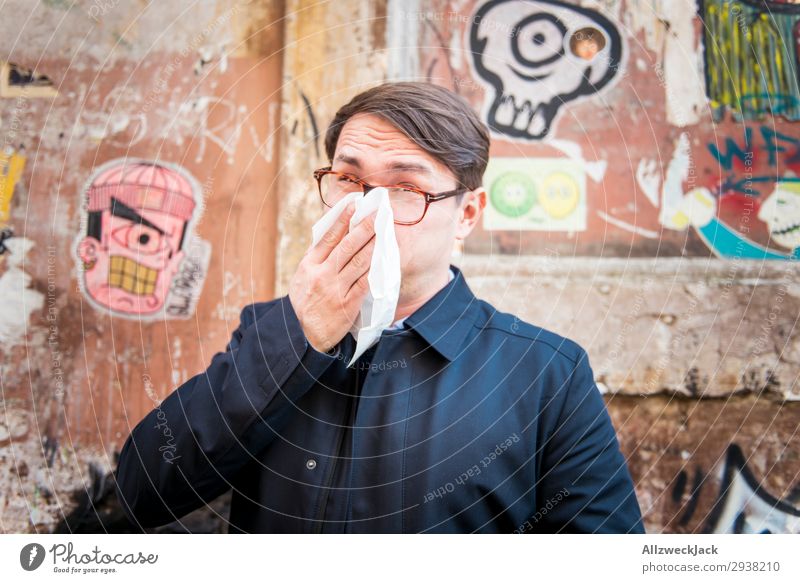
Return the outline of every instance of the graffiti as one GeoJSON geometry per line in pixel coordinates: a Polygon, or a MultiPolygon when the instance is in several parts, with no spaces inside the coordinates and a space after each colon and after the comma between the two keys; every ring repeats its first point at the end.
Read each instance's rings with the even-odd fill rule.
{"type": "Polygon", "coordinates": [[[720,195],[734,193],[739,193],[749,196],[761,196],[763,188],[770,188],[780,177],[774,168],[779,165],[800,170],[800,139],[782,133],[767,125],[759,126],[760,146],[756,147],[753,137],[753,128],[746,127],[744,133],[744,143],[740,144],[731,137],[726,137],[722,150],[716,143],[708,143],[708,149],[714,160],[726,174],[717,190],[720,195]],[[759,166],[764,170],[758,173],[750,172],[745,177],[738,176],[734,171],[737,164],[745,170],[759,166]]]}
{"type": "Polygon", "coordinates": [[[13,237],[13,230],[10,228],[3,228],[0,232],[0,255],[2,255],[9,251],[9,247],[5,243],[13,237]]]}
{"type": "Polygon", "coordinates": [[[305,138],[306,144],[313,141],[316,156],[320,156],[320,132],[316,114],[315,113],[312,104],[304,92],[300,88],[296,91],[303,103],[303,112],[305,115],[294,118],[290,131],[290,135],[295,136],[299,130],[305,138]]]}
{"type": "Polygon", "coordinates": [[[484,217],[483,229],[494,230],[581,231],[586,229],[586,180],[584,168],[573,160],[561,159],[498,158],[490,160],[484,178],[489,198],[484,217]]]}
{"type": "Polygon", "coordinates": [[[82,229],[75,243],[75,259],[79,269],[79,282],[85,297],[97,308],[111,311],[115,315],[140,319],[164,317],[185,318],[192,313],[204,281],[210,255],[210,244],[194,236],[194,228],[202,210],[202,192],[194,178],[181,166],[124,158],[110,161],[95,170],[83,193],[82,229]]]}
{"type": "Polygon", "coordinates": [[[320,149],[319,145],[320,131],[310,102],[304,92],[300,91],[300,96],[305,107],[305,111],[309,119],[314,138],[315,156],[320,157],[320,149]]]}
{"type": "Polygon", "coordinates": [[[14,192],[16,186],[24,168],[26,158],[18,154],[13,153],[0,153],[0,227],[6,225],[10,218],[10,207],[14,192]]]}
{"type": "MultiPolygon", "coordinates": [[[[689,138],[687,132],[682,132],[675,141],[673,153],[665,171],[662,182],[660,161],[643,157],[638,163],[635,175],[638,191],[642,193],[651,205],[659,210],[659,223],[668,228],[678,230],[686,229],[687,223],[684,217],[679,217],[679,209],[685,193],[684,185],[687,181],[694,184],[693,168],[689,138]]],[[[639,228],[634,229],[631,225],[627,230],[643,234],[639,228]]],[[[651,234],[659,235],[653,231],[651,234]]]]}
{"type": "Polygon", "coordinates": [[[691,225],[709,248],[720,258],[755,259],[762,260],[789,259],[793,260],[800,259],[800,183],[795,181],[788,182],[778,182],[772,192],[757,210],[757,217],[768,226],[771,241],[791,252],[779,251],[760,244],[747,237],[749,217],[755,211],[756,201],[751,201],[740,221],[738,228],[734,228],[718,217],[717,200],[708,189],[700,187],[687,193],[675,219],[676,223],[691,225]]]}
{"type": "MultiPolygon", "coordinates": [[[[157,94],[153,94],[143,103],[140,95],[129,86],[111,88],[97,109],[87,108],[81,112],[81,126],[88,138],[95,142],[127,149],[142,142],[156,128],[155,133],[158,140],[171,142],[179,146],[185,146],[187,140],[197,144],[195,162],[201,162],[208,151],[208,143],[214,144],[220,148],[226,156],[227,163],[232,164],[248,118],[247,107],[230,100],[211,96],[199,96],[176,102],[170,102],[159,108],[152,107],[157,94]],[[152,109],[152,117],[148,118],[148,114],[152,109]]],[[[247,132],[259,156],[269,162],[273,157],[278,123],[278,102],[271,102],[268,107],[268,134],[263,141],[258,132],[252,125],[247,125],[247,132]]]]}
{"type": "Polygon", "coordinates": [[[174,139],[179,146],[183,144],[183,136],[191,136],[199,141],[195,162],[201,162],[204,156],[208,142],[215,144],[226,154],[228,163],[233,164],[236,150],[242,134],[242,129],[247,118],[247,108],[243,105],[238,105],[230,100],[209,96],[200,96],[182,102],[175,113],[167,115],[160,139],[174,139]]]}
{"type": "Polygon", "coordinates": [[[114,86],[103,99],[100,107],[96,110],[92,108],[84,108],[81,113],[81,118],[84,123],[87,135],[92,141],[99,142],[127,149],[139,143],[146,137],[148,128],[146,111],[139,107],[140,96],[132,86],[114,86]]]}
{"type": "Polygon", "coordinates": [[[259,137],[255,129],[252,125],[248,126],[248,130],[253,144],[256,150],[256,154],[269,164],[273,160],[275,145],[275,140],[280,123],[278,117],[278,102],[270,102],[268,106],[268,120],[267,137],[262,141],[259,137]]]}
{"type": "MultiPolygon", "coordinates": [[[[685,506],[685,510],[679,520],[680,526],[686,526],[691,520],[699,504],[701,490],[706,480],[707,476],[700,468],[696,468],[688,501],[685,506]]],[[[681,501],[688,482],[688,477],[686,471],[682,470],[676,478],[672,493],[672,502],[678,505],[681,501]]]]}
{"type": "Polygon", "coordinates": [[[201,288],[207,272],[210,258],[210,247],[202,242],[195,239],[192,247],[184,260],[181,271],[174,277],[170,297],[166,306],[166,313],[170,316],[176,318],[188,318],[194,310],[197,298],[197,291],[201,288]]]}
{"type": "Polygon", "coordinates": [[[209,64],[217,61],[216,69],[221,74],[226,73],[228,69],[228,55],[227,42],[221,42],[215,45],[211,44],[199,47],[197,51],[198,57],[193,69],[196,76],[200,76],[209,64]]]}
{"type": "MultiPolygon", "coordinates": [[[[455,68],[452,62],[453,52],[454,46],[446,40],[445,36],[438,26],[434,22],[435,18],[428,18],[427,12],[421,21],[430,29],[436,40],[436,47],[431,47],[437,50],[441,53],[439,56],[433,55],[426,71],[426,81],[435,83],[434,76],[434,71],[439,62],[446,71],[445,76],[452,78],[453,82],[452,90],[456,93],[460,93],[460,88],[465,87],[474,87],[479,86],[471,79],[460,79],[456,74],[455,68]]],[[[454,12],[449,12],[448,15],[451,22],[457,19],[460,15],[454,12]]],[[[454,35],[451,42],[455,43],[459,41],[458,37],[454,35]]],[[[422,12],[417,14],[422,16],[422,12]]],[[[431,12],[431,17],[435,14],[431,12]]]]}
{"type": "Polygon", "coordinates": [[[637,165],[636,176],[636,180],[640,190],[646,197],[653,207],[658,208],[660,203],[660,193],[659,189],[661,180],[660,172],[660,168],[657,160],[652,159],[642,158],[637,165]]]}
{"type": "Polygon", "coordinates": [[[11,152],[0,152],[0,256],[11,252],[10,241],[13,236],[13,229],[8,224],[10,217],[11,204],[16,186],[22,174],[25,164],[26,158],[18,154],[11,152]]]}
{"type": "Polygon", "coordinates": [[[796,534],[800,533],[800,508],[796,505],[800,499],[800,488],[796,488],[789,500],[780,500],[771,495],[758,481],[747,465],[747,461],[741,449],[736,444],[731,444],[728,449],[723,471],[719,498],[711,511],[706,529],[708,533],[723,534],[760,534],[775,533],[796,534]]]}
{"type": "Polygon", "coordinates": [[[766,0],[759,2],[744,0],[705,0],[701,4],[700,13],[704,26],[705,61],[707,94],[716,120],[722,119],[726,110],[730,110],[735,119],[756,119],[766,114],[781,115],[793,120],[800,119],[800,92],[798,88],[797,59],[798,22],[800,22],[800,5],[766,0]]]}
{"type": "MultiPolygon", "coordinates": [[[[663,203],[659,220],[666,228],[680,230],[692,227],[706,246],[718,257],[728,259],[797,259],[800,255],[800,179],[796,174],[800,169],[800,140],[762,124],[759,128],[745,127],[740,141],[728,136],[718,142],[707,144],[705,151],[707,161],[700,162],[718,170],[715,182],[700,186],[689,183],[685,193],[683,186],[687,181],[692,166],[687,143],[676,151],[668,170],[663,191],[663,203]],[[671,173],[674,165],[680,165],[679,172],[671,173]]],[[[650,187],[643,172],[636,176],[641,188],[650,187]]]]}
{"type": "Polygon", "coordinates": [[[0,66],[0,97],[6,98],[11,97],[42,97],[49,98],[56,97],[58,93],[52,81],[46,76],[29,69],[24,68],[12,63],[2,62],[0,66]]]}
{"type": "Polygon", "coordinates": [[[635,225],[614,217],[603,211],[598,209],[596,213],[601,219],[621,229],[649,239],[656,239],[660,236],[658,232],[635,225]]]}
{"type": "MultiPolygon", "coordinates": [[[[720,485],[718,492],[713,497],[714,501],[710,511],[701,513],[701,531],[707,534],[737,534],[800,533],[800,509],[796,505],[800,499],[800,487],[796,487],[791,495],[786,500],[780,500],[771,495],[758,481],[747,465],[747,461],[741,448],[736,444],[730,444],[718,476],[720,485]]],[[[696,515],[701,502],[701,495],[711,481],[710,475],[699,467],[694,469],[691,482],[687,470],[681,470],[675,478],[671,494],[672,503],[680,506],[688,490],[688,495],[682,506],[683,511],[677,519],[677,524],[685,528],[696,515]]]]}
{"type": "Polygon", "coordinates": [[[555,0],[540,0],[529,2],[518,0],[491,0],[477,9],[469,33],[469,44],[473,67],[491,99],[485,99],[484,116],[491,130],[504,136],[524,140],[541,140],[550,133],[560,109],[564,104],[594,95],[612,83],[622,67],[623,49],[622,40],[616,26],[599,12],[555,0]],[[495,25],[499,22],[514,23],[511,34],[495,25]]]}

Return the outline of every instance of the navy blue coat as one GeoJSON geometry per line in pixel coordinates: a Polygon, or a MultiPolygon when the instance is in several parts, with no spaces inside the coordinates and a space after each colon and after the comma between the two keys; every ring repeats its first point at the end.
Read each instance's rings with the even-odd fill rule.
{"type": "Polygon", "coordinates": [[[288,297],[246,306],[225,352],[215,354],[208,369],[185,382],[135,427],[122,448],[116,473],[118,495],[129,517],[146,528],[170,522],[233,488],[229,532],[467,533],[556,532],[645,532],[633,484],[605,405],[595,384],[586,352],[577,343],[498,311],[473,295],[460,270],[452,265],[456,277],[404,321],[402,330],[384,330],[370,363],[346,368],[356,345],[349,333],[330,353],[320,353],[308,344],[288,297]],[[363,375],[360,390],[353,374],[363,375]]]}

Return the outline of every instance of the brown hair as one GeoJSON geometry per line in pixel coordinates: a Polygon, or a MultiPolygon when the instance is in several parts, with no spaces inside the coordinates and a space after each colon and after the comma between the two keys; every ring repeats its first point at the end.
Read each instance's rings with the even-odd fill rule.
{"type": "MultiPolygon", "coordinates": [[[[423,150],[446,166],[456,177],[458,186],[472,190],[481,186],[484,172],[488,161],[490,138],[488,128],[483,124],[467,102],[460,96],[442,87],[426,82],[390,82],[374,87],[357,95],[339,109],[327,130],[325,138],[325,148],[328,159],[332,162],[341,130],[349,119],[359,113],[373,114],[392,124],[423,150]]],[[[463,198],[462,194],[457,197],[458,202],[463,198]]]]}

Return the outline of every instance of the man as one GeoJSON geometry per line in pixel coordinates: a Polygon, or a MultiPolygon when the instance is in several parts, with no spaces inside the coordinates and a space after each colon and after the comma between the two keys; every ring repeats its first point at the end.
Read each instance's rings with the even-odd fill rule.
{"type": "Polygon", "coordinates": [[[467,104],[455,94],[429,83],[387,83],[362,93],[338,111],[326,134],[325,146],[332,166],[315,172],[323,202],[330,206],[347,191],[389,185],[401,258],[402,286],[394,325],[350,368],[345,367],[357,344],[349,331],[366,293],[373,238],[372,214],[348,232],[349,211],[301,260],[286,297],[245,307],[226,352],[215,355],[208,369],[182,385],[136,427],[121,451],[117,478],[120,497],[131,518],[143,526],[156,526],[176,519],[232,488],[230,532],[364,533],[369,532],[643,532],[640,511],[627,468],[584,350],[573,342],[501,312],[474,296],[459,269],[449,264],[454,242],[465,238],[477,224],[487,196],[480,184],[489,153],[489,133],[467,104]],[[170,457],[161,457],[165,426],[170,428],[170,457]]]}

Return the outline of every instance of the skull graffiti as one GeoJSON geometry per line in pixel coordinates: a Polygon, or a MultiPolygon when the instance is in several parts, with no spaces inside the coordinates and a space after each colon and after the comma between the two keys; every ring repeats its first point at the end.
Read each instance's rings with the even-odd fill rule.
{"type": "Polygon", "coordinates": [[[485,119],[492,130],[505,136],[526,140],[541,140],[549,134],[560,108],[566,103],[595,94],[617,77],[621,68],[623,52],[621,36],[612,22],[597,11],[554,0],[493,0],[482,5],[472,20],[469,43],[475,72],[488,91],[485,106],[485,119]],[[509,24],[505,29],[497,23],[509,24]]]}

